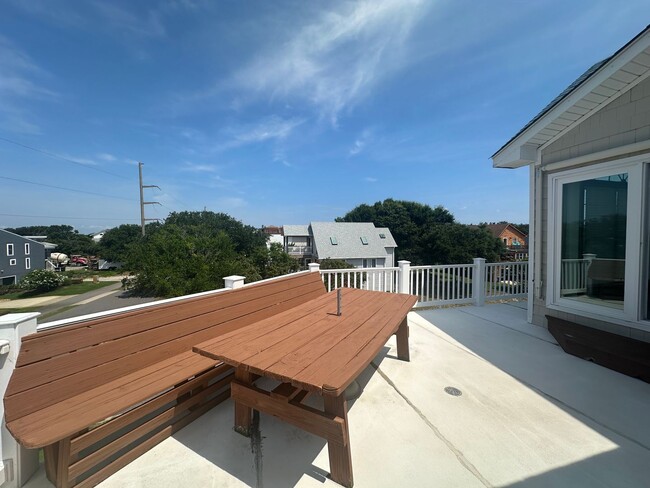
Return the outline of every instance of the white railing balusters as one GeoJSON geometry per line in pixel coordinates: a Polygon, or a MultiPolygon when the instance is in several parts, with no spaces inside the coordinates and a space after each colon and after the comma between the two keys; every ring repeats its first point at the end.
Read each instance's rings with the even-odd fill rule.
{"type": "MultiPolygon", "coordinates": [[[[405,269],[408,274],[404,286],[409,286],[410,292],[418,297],[419,301],[417,307],[451,304],[467,304],[472,303],[481,304],[487,299],[505,299],[523,297],[527,294],[528,282],[528,262],[485,263],[481,260],[474,260],[482,263],[445,265],[411,266],[405,269]],[[483,279],[478,275],[477,266],[484,267],[483,279]],[[476,279],[485,280],[483,286],[478,286],[476,279]],[[475,295],[481,291],[484,296],[482,301],[475,295]]],[[[374,291],[383,291],[393,293],[399,293],[400,267],[389,268],[360,268],[320,270],[324,282],[328,291],[344,286],[374,291]]],[[[586,285],[586,260],[563,260],[562,290],[571,286],[586,285]]]]}

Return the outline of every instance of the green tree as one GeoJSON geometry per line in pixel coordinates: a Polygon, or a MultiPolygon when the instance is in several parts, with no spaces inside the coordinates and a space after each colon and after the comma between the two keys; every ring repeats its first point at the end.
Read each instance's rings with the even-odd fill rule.
{"type": "Polygon", "coordinates": [[[226,214],[207,211],[195,212],[184,211],[182,212],[172,212],[165,221],[165,225],[176,225],[184,229],[191,234],[193,229],[210,229],[215,233],[222,231],[226,233],[230,239],[236,251],[250,257],[258,248],[266,245],[267,238],[261,230],[243,223],[226,214]]]}
{"type": "Polygon", "coordinates": [[[261,276],[251,260],[236,251],[233,242],[224,231],[213,232],[209,229],[200,230],[196,227],[185,229],[177,225],[165,223],[160,229],[133,244],[128,254],[127,266],[136,273],[131,287],[137,294],[161,297],[170,297],[184,295],[223,287],[223,277],[235,274],[245,276],[248,281],[260,280],[261,276]]]}
{"type": "Polygon", "coordinates": [[[270,278],[296,272],[300,269],[299,262],[284,251],[282,245],[278,243],[272,243],[268,249],[260,247],[254,255],[254,261],[263,279],[270,278]]]}
{"type": "Polygon", "coordinates": [[[416,202],[390,199],[372,205],[362,204],[336,220],[340,222],[373,222],[376,226],[389,228],[398,246],[397,253],[400,259],[410,260],[413,265],[468,263],[475,257],[484,257],[490,260],[496,260],[500,254],[491,250],[495,248],[500,249],[500,243],[484,230],[472,229],[465,225],[456,222],[454,216],[448,210],[441,206],[434,207],[416,202]]]}
{"type": "Polygon", "coordinates": [[[258,229],[244,224],[226,214],[203,211],[172,213],[163,224],[159,225],[143,238],[136,239],[126,247],[126,264],[135,274],[132,285],[136,293],[164,297],[178,296],[223,287],[223,277],[235,274],[245,276],[248,283],[298,270],[298,263],[282,250],[281,245],[273,245],[267,248],[265,235],[258,229]]]}
{"type": "Polygon", "coordinates": [[[124,224],[117,227],[107,230],[99,243],[97,251],[102,258],[110,261],[123,262],[127,260],[129,250],[132,245],[141,239],[141,226],[134,224],[124,224]]]}

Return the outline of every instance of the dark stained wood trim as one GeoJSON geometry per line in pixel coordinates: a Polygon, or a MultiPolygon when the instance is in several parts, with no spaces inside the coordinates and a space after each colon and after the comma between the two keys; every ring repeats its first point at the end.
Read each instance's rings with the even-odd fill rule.
{"type": "Polygon", "coordinates": [[[650,343],[636,340],[626,337],[592,328],[547,315],[549,331],[567,353],[583,358],[605,367],[642,380],[650,383],[650,343]]]}

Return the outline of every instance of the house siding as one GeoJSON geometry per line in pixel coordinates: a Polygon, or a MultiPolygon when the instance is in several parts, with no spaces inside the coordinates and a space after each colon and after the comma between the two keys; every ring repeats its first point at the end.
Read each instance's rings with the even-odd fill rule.
{"type": "Polygon", "coordinates": [[[639,142],[650,140],[650,77],[629,90],[545,148],[542,152],[542,166],[552,163],[586,155],[605,150],[639,142]]]}
{"type": "MultiPolygon", "coordinates": [[[[571,159],[630,144],[650,140],[650,77],[621,96],[542,150],[541,156],[542,166],[571,159]]],[[[615,323],[551,309],[546,306],[546,294],[548,257],[547,253],[549,229],[549,198],[551,198],[549,185],[550,177],[565,170],[542,171],[541,200],[541,211],[536,213],[536,239],[541,241],[541,269],[539,295],[533,300],[533,324],[547,327],[545,315],[549,315],[590,327],[650,343],[650,333],[615,323]]],[[[571,168],[589,166],[606,161],[595,159],[571,168]]],[[[640,153],[622,154],[613,159],[620,159],[640,153]]]]}
{"type": "Polygon", "coordinates": [[[43,269],[45,266],[45,248],[43,244],[25,238],[0,229],[0,283],[3,278],[8,277],[15,276],[15,281],[19,282],[26,274],[35,269],[43,269]],[[13,256],[7,256],[7,244],[14,244],[14,252],[13,256]],[[28,271],[25,267],[25,258],[29,257],[31,266],[28,271]],[[30,254],[25,254],[25,245],[27,242],[30,246],[30,254]],[[10,265],[10,259],[16,259],[16,265],[10,265]]]}

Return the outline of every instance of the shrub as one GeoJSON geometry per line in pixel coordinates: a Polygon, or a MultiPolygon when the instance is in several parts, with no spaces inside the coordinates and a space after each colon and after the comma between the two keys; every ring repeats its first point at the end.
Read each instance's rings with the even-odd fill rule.
{"type": "Polygon", "coordinates": [[[40,292],[44,292],[53,290],[65,283],[66,279],[65,277],[55,272],[42,269],[35,270],[24,276],[20,283],[20,287],[25,290],[40,292]]]}

